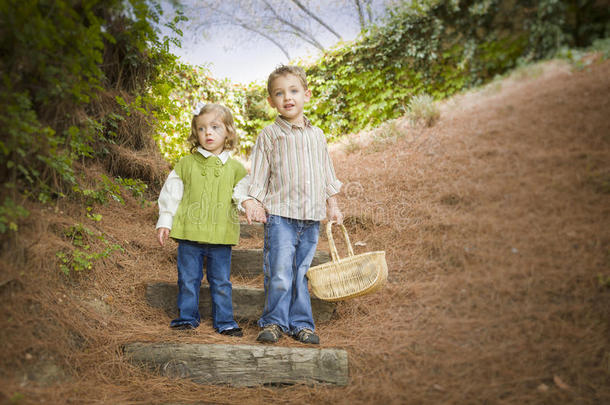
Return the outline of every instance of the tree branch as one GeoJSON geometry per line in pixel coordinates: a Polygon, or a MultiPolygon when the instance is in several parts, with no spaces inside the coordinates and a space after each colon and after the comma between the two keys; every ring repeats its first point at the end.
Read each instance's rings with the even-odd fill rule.
{"type": "Polygon", "coordinates": [[[289,26],[294,30],[293,34],[303,39],[308,38],[308,42],[310,43],[320,50],[324,52],[324,46],[319,42],[310,34],[298,26],[279,15],[275,9],[271,6],[267,0],[263,0],[263,1],[267,7],[274,15],[279,21],[289,26]]]}
{"type": "Polygon", "coordinates": [[[291,58],[288,52],[281,43],[280,43],[272,36],[266,33],[244,23],[236,19],[236,24],[244,29],[255,33],[259,35],[268,40],[278,47],[284,54],[289,61],[291,58]]]}
{"type": "Polygon", "coordinates": [[[342,40],[342,37],[328,25],[316,15],[307,8],[298,0],[293,0],[291,1],[299,7],[299,8],[325,28],[333,34],[340,40],[342,40]]]}
{"type": "Polygon", "coordinates": [[[285,47],[271,35],[247,23],[234,15],[229,14],[220,9],[213,7],[212,9],[216,12],[228,18],[228,23],[242,28],[248,31],[255,33],[268,40],[278,47],[286,57],[288,61],[291,59],[290,55],[285,47]]]}
{"type": "Polygon", "coordinates": [[[365,28],[365,22],[362,5],[360,1],[361,0],[354,0],[358,13],[360,26],[362,32],[365,28]]]}

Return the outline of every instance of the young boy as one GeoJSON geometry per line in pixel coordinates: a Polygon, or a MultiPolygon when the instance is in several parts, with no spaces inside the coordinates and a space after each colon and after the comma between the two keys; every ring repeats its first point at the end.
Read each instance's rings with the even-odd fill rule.
{"type": "Polygon", "coordinates": [[[306,274],[315,253],[318,240],[320,220],[325,219],[327,209],[329,219],[342,224],[343,217],[335,197],[342,184],[336,177],[328,151],[324,133],[318,127],[313,127],[303,113],[304,106],[311,98],[304,70],[296,66],[280,66],[269,75],[267,87],[269,95],[268,102],[279,114],[274,123],[262,130],[257,139],[252,155],[251,179],[248,194],[249,199],[242,202],[249,224],[252,220],[265,223],[264,256],[264,271],[265,303],[263,313],[257,324],[263,328],[256,341],[275,344],[284,332],[304,343],[319,344],[319,337],[314,333],[315,329],[306,274]]]}

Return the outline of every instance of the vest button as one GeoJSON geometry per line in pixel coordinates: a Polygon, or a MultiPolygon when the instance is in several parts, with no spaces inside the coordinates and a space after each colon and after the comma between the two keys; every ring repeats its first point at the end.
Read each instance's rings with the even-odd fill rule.
{"type": "Polygon", "coordinates": [[[218,168],[217,167],[214,171],[214,173],[215,177],[219,177],[220,173],[220,169],[218,168]]]}

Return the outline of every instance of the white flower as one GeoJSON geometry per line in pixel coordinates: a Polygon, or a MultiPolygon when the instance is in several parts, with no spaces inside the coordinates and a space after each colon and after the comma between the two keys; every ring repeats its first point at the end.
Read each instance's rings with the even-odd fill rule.
{"type": "Polygon", "coordinates": [[[192,112],[193,115],[198,115],[203,108],[204,108],[206,104],[200,101],[199,101],[194,108],[192,112]]]}

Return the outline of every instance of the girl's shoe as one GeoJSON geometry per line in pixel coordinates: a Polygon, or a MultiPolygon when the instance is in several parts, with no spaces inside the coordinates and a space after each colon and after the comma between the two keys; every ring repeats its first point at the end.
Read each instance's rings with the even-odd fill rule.
{"type": "Polygon", "coordinates": [[[237,327],[239,328],[233,328],[224,330],[219,334],[235,337],[241,337],[243,336],[243,332],[241,328],[237,327]]]}

